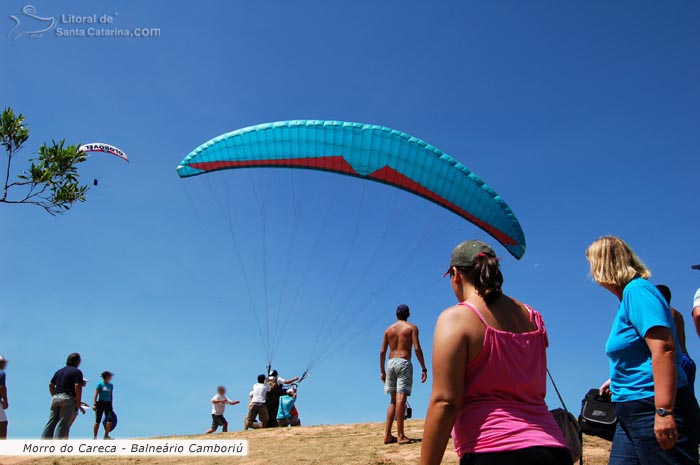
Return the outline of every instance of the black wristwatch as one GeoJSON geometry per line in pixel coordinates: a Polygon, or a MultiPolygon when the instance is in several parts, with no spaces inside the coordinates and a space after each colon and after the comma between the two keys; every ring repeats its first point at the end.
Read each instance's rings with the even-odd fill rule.
{"type": "Polygon", "coordinates": [[[428,370],[426,369],[428,368],[422,370],[423,373],[427,373],[428,370]]]}
{"type": "Polygon", "coordinates": [[[660,408],[656,410],[656,414],[660,416],[661,417],[673,416],[673,412],[672,410],[668,410],[661,408],[660,408]]]}

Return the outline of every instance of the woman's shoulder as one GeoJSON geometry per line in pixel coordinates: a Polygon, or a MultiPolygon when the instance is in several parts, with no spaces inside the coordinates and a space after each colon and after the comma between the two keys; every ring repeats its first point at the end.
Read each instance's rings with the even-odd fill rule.
{"type": "Polygon", "coordinates": [[[641,290],[650,291],[656,287],[646,279],[640,277],[636,277],[631,280],[623,289],[623,295],[632,292],[637,292],[641,290]]]}
{"type": "Polygon", "coordinates": [[[466,327],[474,322],[478,322],[479,319],[472,308],[468,304],[460,303],[447,308],[442,311],[438,318],[437,325],[444,325],[455,328],[466,327]]]}
{"type": "Polygon", "coordinates": [[[504,294],[501,298],[502,300],[508,304],[516,306],[520,308],[529,312],[535,311],[535,309],[530,305],[514,297],[507,295],[504,294]]]}
{"type": "Polygon", "coordinates": [[[646,279],[637,277],[628,283],[623,290],[622,299],[623,304],[630,304],[630,302],[635,302],[640,301],[644,302],[649,301],[655,301],[663,299],[663,298],[653,284],[646,279]]]}

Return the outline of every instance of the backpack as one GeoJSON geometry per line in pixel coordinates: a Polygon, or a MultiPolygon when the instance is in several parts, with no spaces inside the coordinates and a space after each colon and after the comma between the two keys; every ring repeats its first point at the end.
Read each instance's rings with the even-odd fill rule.
{"type": "Polygon", "coordinates": [[[617,419],[613,404],[608,396],[601,396],[598,389],[590,389],[582,401],[582,406],[579,421],[583,433],[590,435],[599,437],[612,442],[616,427],[617,419]]]}
{"type": "Polygon", "coordinates": [[[285,392],[283,387],[278,382],[278,376],[269,376],[267,379],[265,384],[267,385],[269,389],[266,395],[266,400],[274,402],[278,400],[285,392]]]}

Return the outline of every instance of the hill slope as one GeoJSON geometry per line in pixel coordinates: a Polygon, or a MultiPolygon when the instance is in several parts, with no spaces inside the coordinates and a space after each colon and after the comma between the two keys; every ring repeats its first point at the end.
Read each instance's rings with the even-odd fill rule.
{"type": "MultiPolygon", "coordinates": [[[[235,432],[214,436],[218,438],[247,439],[249,442],[249,456],[244,458],[203,458],[195,459],[191,457],[171,458],[159,458],[155,457],[100,459],[82,458],[62,458],[56,457],[36,459],[0,457],[0,463],[4,465],[85,465],[98,463],[108,465],[154,464],[158,465],[221,464],[236,463],[258,465],[277,463],[286,463],[316,465],[378,465],[417,464],[420,452],[420,444],[398,445],[383,445],[383,424],[377,423],[336,425],[278,429],[254,430],[246,432],[235,432]]],[[[595,438],[586,438],[585,444],[586,448],[585,456],[587,465],[606,465],[609,449],[609,443],[595,438]]],[[[423,420],[407,421],[407,436],[414,438],[421,438],[423,430],[423,420]]],[[[453,449],[449,445],[443,461],[444,465],[457,465],[458,461],[453,449]]],[[[212,436],[189,436],[176,439],[212,438],[212,436]]]]}

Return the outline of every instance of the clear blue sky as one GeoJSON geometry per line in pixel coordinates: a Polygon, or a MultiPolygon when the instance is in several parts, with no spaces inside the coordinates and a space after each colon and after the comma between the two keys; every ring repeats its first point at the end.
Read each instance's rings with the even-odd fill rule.
{"type": "MultiPolygon", "coordinates": [[[[88,202],[55,219],[32,207],[0,206],[0,353],[9,359],[10,436],[38,437],[49,410],[48,381],[70,351],[82,352],[90,393],[101,370],[114,370],[120,437],[198,433],[209,427],[209,400],[218,384],[226,384],[232,397],[243,399],[266,362],[223,211],[230,213],[258,311],[263,319],[265,286],[271,315],[293,313],[274,366],[285,376],[298,375],[306,366],[325,316],[353,340],[315,368],[300,390],[299,409],[306,424],[381,421],[386,407],[377,365],[381,332],[392,320],[396,303],[410,304],[429,359],[435,318],[454,301],[447,283],[438,279],[456,242],[485,234],[432,204],[381,185],[323,173],[249,170],[180,181],[174,168],[189,151],[215,135],[252,124],[285,119],[335,119],[383,124],[413,134],[443,149],[479,174],[508,201],[523,225],[529,248],[522,262],[516,262],[501,248],[507,291],[543,312],[550,332],[550,365],[573,411],[586,390],[606,379],[607,365],[603,347],[616,306],[614,298],[588,280],[584,249],[597,236],[614,233],[628,240],[654,272],[653,280],[671,285],[677,307],[687,315],[700,275],[689,267],[700,260],[697,178],[700,167],[700,5],[697,1],[497,2],[273,2],[61,2],[33,1],[39,16],[113,14],[116,27],[160,27],[162,36],[152,39],[75,37],[5,38],[24,2],[7,1],[0,12],[1,104],[25,113],[31,133],[27,156],[42,142],[64,137],[71,143],[101,141],[121,146],[133,160],[129,165],[107,155],[93,155],[82,169],[86,180],[100,179],[88,202]],[[292,242],[291,182],[300,204],[297,234],[292,242]],[[329,205],[334,206],[325,233],[317,237],[329,205]],[[380,240],[388,223],[387,242],[380,240]]],[[[418,385],[411,400],[418,417],[424,415],[430,387],[418,385]]],[[[89,436],[92,421],[81,417],[73,429],[76,436],[89,436]]],[[[226,412],[233,426],[238,428],[245,410],[237,405],[226,412]]],[[[690,352],[698,357],[700,344],[687,320],[690,352]]]]}

